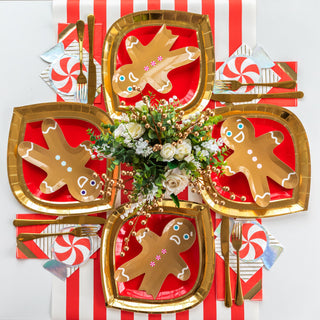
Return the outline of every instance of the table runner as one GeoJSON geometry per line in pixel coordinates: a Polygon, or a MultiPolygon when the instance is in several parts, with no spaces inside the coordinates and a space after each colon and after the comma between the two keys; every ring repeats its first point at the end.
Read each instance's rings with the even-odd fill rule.
{"type": "MultiPolygon", "coordinates": [[[[97,23],[102,24],[102,34],[104,34],[113,23],[122,16],[136,11],[161,9],[186,11],[208,15],[211,22],[212,33],[215,44],[215,55],[217,61],[223,61],[235,51],[244,42],[251,47],[255,47],[256,27],[256,4],[255,0],[156,0],[53,0],[53,15],[55,23],[74,23],[79,19],[86,21],[87,15],[94,13],[97,23]]],[[[242,307],[234,305],[230,308],[224,308],[224,301],[218,301],[217,291],[224,293],[222,289],[216,290],[216,275],[210,292],[206,299],[197,306],[189,310],[175,314],[163,314],[159,315],[127,312],[105,307],[101,285],[100,274],[100,264],[99,259],[92,259],[73,274],[64,282],[58,279],[53,279],[52,298],[52,319],[86,319],[102,320],[106,319],[137,320],[143,319],[154,320],[167,319],[184,320],[245,319],[258,319],[259,301],[246,301],[242,307]]],[[[201,199],[186,189],[181,195],[181,199],[195,201],[201,201],[201,199]]],[[[127,201],[126,197],[122,193],[117,199],[117,206],[127,201]]],[[[262,273],[260,269],[259,280],[262,273]]]]}

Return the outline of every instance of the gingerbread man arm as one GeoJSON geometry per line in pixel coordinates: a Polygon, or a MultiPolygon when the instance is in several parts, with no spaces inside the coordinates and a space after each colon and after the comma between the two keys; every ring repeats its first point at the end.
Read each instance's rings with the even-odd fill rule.
{"type": "Polygon", "coordinates": [[[48,167],[48,159],[50,159],[50,154],[49,150],[31,142],[25,141],[19,144],[18,148],[18,152],[21,157],[25,160],[31,163],[45,171],[47,171],[48,167]]]}
{"type": "Polygon", "coordinates": [[[183,281],[188,280],[191,274],[190,270],[188,266],[184,260],[179,256],[172,266],[172,270],[171,273],[179,279],[183,281]]]}
{"type": "Polygon", "coordinates": [[[272,170],[271,171],[267,173],[270,178],[279,184],[283,187],[289,189],[294,188],[298,183],[298,177],[295,171],[290,168],[290,167],[280,160],[274,155],[272,155],[272,160],[275,165],[272,166],[272,170]]]}
{"type": "Polygon", "coordinates": [[[233,154],[227,158],[226,161],[227,165],[223,167],[223,172],[224,172],[226,176],[230,176],[236,174],[238,171],[239,173],[239,167],[238,160],[235,156],[235,154],[233,154]]]}
{"type": "Polygon", "coordinates": [[[115,271],[115,275],[114,276],[116,280],[117,281],[122,282],[126,282],[131,280],[144,273],[146,271],[136,266],[139,265],[139,262],[144,261],[145,257],[144,256],[146,255],[141,252],[139,255],[127,262],[122,265],[115,271]]]}
{"type": "Polygon", "coordinates": [[[138,60],[141,59],[141,52],[143,52],[144,48],[144,47],[141,43],[137,38],[133,36],[129,36],[126,40],[125,43],[127,52],[128,52],[130,58],[133,63],[138,60]]]}
{"type": "Polygon", "coordinates": [[[160,238],[158,235],[151,231],[145,231],[144,229],[140,229],[137,233],[136,238],[137,240],[144,249],[150,247],[152,248],[157,242],[160,238]]]}
{"type": "Polygon", "coordinates": [[[269,147],[269,146],[274,148],[275,147],[283,142],[284,138],[283,134],[279,131],[271,131],[256,138],[258,143],[262,143],[266,148],[269,147]]]}
{"type": "Polygon", "coordinates": [[[79,145],[76,149],[75,153],[78,153],[77,157],[78,161],[84,165],[89,161],[92,155],[92,152],[91,147],[92,143],[89,141],[83,141],[83,142],[79,144],[79,145]]]}

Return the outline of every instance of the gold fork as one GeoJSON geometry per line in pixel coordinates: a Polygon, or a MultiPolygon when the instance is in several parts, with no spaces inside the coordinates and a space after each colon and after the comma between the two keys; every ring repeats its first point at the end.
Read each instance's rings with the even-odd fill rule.
{"type": "Polygon", "coordinates": [[[223,90],[229,90],[234,91],[239,89],[240,87],[245,86],[268,86],[276,88],[280,88],[293,89],[296,87],[296,81],[284,81],[269,83],[242,83],[236,80],[216,80],[214,83],[216,89],[223,90]]]}
{"type": "Polygon", "coordinates": [[[79,43],[79,52],[80,68],[80,72],[77,78],[77,86],[76,91],[75,98],[76,102],[87,103],[87,80],[83,72],[83,47],[84,29],[85,25],[83,21],[82,20],[78,20],[76,24],[79,43]]]}
{"type": "Polygon", "coordinates": [[[241,247],[242,243],[242,223],[236,221],[234,224],[231,235],[231,240],[233,248],[236,250],[237,254],[237,279],[235,297],[235,304],[238,305],[242,305],[244,301],[243,298],[242,288],[241,285],[240,270],[239,251],[241,247]]]}
{"type": "Polygon", "coordinates": [[[100,226],[83,226],[81,227],[77,227],[67,232],[51,233],[44,233],[40,234],[32,233],[21,233],[17,236],[17,240],[22,241],[27,241],[51,236],[68,235],[72,235],[78,237],[85,237],[92,236],[96,235],[96,232],[100,230],[100,226]]]}

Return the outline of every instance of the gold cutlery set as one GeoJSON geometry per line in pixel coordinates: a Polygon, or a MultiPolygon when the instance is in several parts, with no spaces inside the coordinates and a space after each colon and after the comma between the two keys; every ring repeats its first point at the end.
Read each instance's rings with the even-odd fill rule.
{"type": "Polygon", "coordinates": [[[96,67],[94,63],[93,57],[94,31],[94,26],[95,18],[93,15],[89,15],[87,19],[88,25],[89,47],[89,59],[88,78],[88,82],[86,77],[83,72],[83,44],[85,24],[82,20],[78,20],[76,24],[79,44],[79,51],[80,69],[79,74],[77,78],[77,85],[76,89],[75,98],[76,102],[86,103],[93,104],[95,96],[96,90],[96,67]]]}
{"type": "MultiPolygon", "coordinates": [[[[105,219],[100,217],[88,216],[66,216],[55,220],[21,219],[16,219],[12,222],[14,226],[19,227],[35,225],[66,224],[76,225],[76,227],[69,232],[51,233],[45,233],[41,234],[37,233],[20,233],[17,237],[17,243],[18,243],[39,238],[62,235],[69,234],[78,237],[83,237],[94,236],[99,231],[100,227],[88,225],[95,225],[105,224],[105,219]],[[80,227],[77,225],[85,225],[80,227]]],[[[84,73],[83,54],[83,45],[85,26],[84,21],[80,20],[76,22],[77,33],[79,44],[79,59],[80,63],[75,96],[75,102],[86,103],[93,105],[96,92],[96,68],[93,57],[94,39],[94,27],[95,19],[94,15],[89,15],[87,18],[88,27],[89,49],[88,80],[87,79],[84,73]]]]}
{"type": "MultiPolygon", "coordinates": [[[[289,92],[271,93],[245,94],[241,94],[219,93],[213,93],[210,100],[231,103],[242,102],[246,102],[251,101],[255,99],[294,99],[301,98],[305,95],[300,91],[291,91],[289,92]]],[[[240,83],[239,81],[231,80],[216,80],[214,86],[219,91],[235,91],[244,86],[267,86],[277,88],[295,89],[296,85],[296,81],[287,81],[271,83],[240,83]]]]}
{"type": "MultiPolygon", "coordinates": [[[[229,258],[229,245],[230,239],[229,230],[230,219],[223,216],[221,224],[221,251],[224,258],[225,268],[225,307],[232,307],[232,299],[230,279],[229,258]]],[[[241,284],[240,271],[239,251],[241,247],[242,243],[242,223],[238,221],[235,221],[232,229],[231,236],[231,242],[234,249],[237,253],[237,279],[235,291],[235,305],[242,305],[244,301],[243,296],[241,284]]]]}
{"type": "Polygon", "coordinates": [[[45,237],[62,235],[69,234],[78,237],[87,237],[96,235],[100,228],[100,226],[93,226],[96,225],[105,224],[105,219],[101,217],[91,216],[68,216],[52,220],[25,219],[16,219],[12,222],[14,226],[19,227],[34,225],[64,224],[68,224],[77,225],[76,227],[68,232],[52,233],[21,233],[17,236],[17,240],[22,242],[36,239],[45,237]],[[84,225],[79,227],[78,225],[84,225]]]}

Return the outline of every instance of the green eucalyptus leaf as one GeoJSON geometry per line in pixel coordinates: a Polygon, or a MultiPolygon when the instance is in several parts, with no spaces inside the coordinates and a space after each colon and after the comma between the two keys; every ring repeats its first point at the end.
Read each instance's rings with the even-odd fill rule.
{"type": "Polygon", "coordinates": [[[179,163],[176,161],[170,161],[172,162],[168,162],[168,164],[167,164],[169,168],[169,169],[173,169],[177,168],[179,163]]]}
{"type": "Polygon", "coordinates": [[[173,193],[171,193],[170,196],[174,203],[175,203],[176,207],[180,208],[180,203],[178,198],[177,195],[176,195],[173,193]]]}

